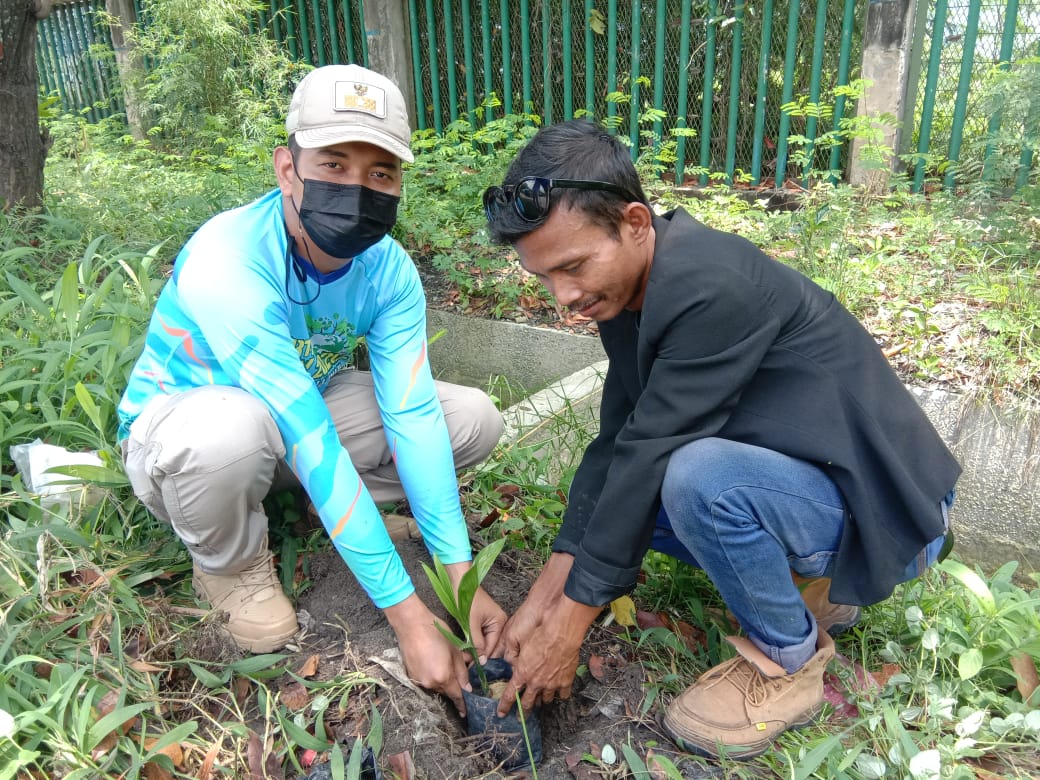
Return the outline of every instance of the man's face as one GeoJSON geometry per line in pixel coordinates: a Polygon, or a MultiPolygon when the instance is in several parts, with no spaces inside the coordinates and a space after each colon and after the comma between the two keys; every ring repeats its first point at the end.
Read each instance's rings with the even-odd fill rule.
{"type": "Polygon", "coordinates": [[[298,150],[295,161],[288,147],[277,147],[274,153],[274,165],[280,189],[285,200],[286,224],[291,234],[304,242],[309,260],[322,272],[332,272],[350,260],[335,258],[321,251],[310,238],[299,219],[298,211],[303,198],[304,180],[311,179],[346,185],[362,185],[389,195],[399,196],[401,192],[401,162],[394,154],[379,147],[365,142],[347,142],[326,147],[298,150]]]}
{"type": "Polygon", "coordinates": [[[358,184],[392,195],[401,195],[401,162],[393,153],[371,144],[362,142],[347,142],[336,145],[312,149],[300,149],[296,156],[294,174],[292,156],[287,147],[279,147],[275,152],[275,168],[283,195],[292,195],[298,205],[302,199],[303,179],[313,179],[343,184],[358,184]]]}
{"type": "Polygon", "coordinates": [[[612,319],[625,309],[640,310],[654,250],[654,234],[650,212],[641,203],[631,203],[626,207],[619,229],[620,236],[616,239],[604,228],[591,222],[582,210],[555,207],[545,223],[515,242],[522,267],[537,277],[562,306],[597,321],[612,319]]]}

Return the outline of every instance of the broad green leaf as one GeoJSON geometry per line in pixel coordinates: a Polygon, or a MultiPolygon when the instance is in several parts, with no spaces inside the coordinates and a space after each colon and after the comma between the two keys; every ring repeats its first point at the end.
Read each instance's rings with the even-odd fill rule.
{"type": "Polygon", "coordinates": [[[189,667],[197,679],[206,687],[212,689],[220,688],[226,684],[230,677],[230,672],[226,668],[223,675],[219,676],[214,674],[203,667],[197,664],[189,662],[189,667]]]}
{"type": "Polygon", "coordinates": [[[329,745],[328,741],[319,739],[304,729],[296,725],[291,719],[286,717],[281,719],[281,724],[287,737],[300,748],[315,750],[321,752],[329,749],[329,745]]]}
{"type": "Polygon", "coordinates": [[[49,308],[37,292],[28,284],[19,278],[9,272],[5,274],[8,283],[13,291],[18,295],[22,302],[28,305],[40,315],[49,320],[51,313],[49,308]]]}
{"type": "Polygon", "coordinates": [[[622,753],[630,771],[637,780],[651,780],[651,776],[646,765],[630,744],[626,743],[622,745],[622,753]]]}
{"type": "Polygon", "coordinates": [[[120,707],[107,714],[91,726],[88,733],[86,746],[90,749],[94,748],[108,735],[121,728],[123,724],[132,719],[142,712],[151,708],[152,704],[145,702],[120,707]]]}
{"type": "Polygon", "coordinates": [[[981,671],[983,664],[983,653],[977,648],[972,648],[961,654],[958,660],[958,674],[962,680],[968,680],[973,678],[981,671]]]}
{"type": "Polygon", "coordinates": [[[93,398],[82,382],[78,381],[75,386],[75,393],[77,400],[85,413],[99,433],[104,435],[104,429],[99,410],[93,398]]]}
{"type": "Polygon", "coordinates": [[[64,318],[67,331],[71,339],[76,333],[78,328],[79,298],[78,266],[74,263],[70,263],[66,268],[62,276],[59,289],[59,299],[57,303],[64,318]]]}
{"type": "MultiPolygon", "coordinates": [[[[285,660],[287,656],[283,654],[274,653],[260,655],[247,657],[234,662],[230,666],[231,671],[244,675],[250,675],[262,670],[268,669],[285,660]]],[[[279,669],[275,670],[280,674],[283,670],[279,669]]]]}
{"type": "Polygon", "coordinates": [[[347,769],[347,777],[350,780],[358,780],[361,776],[361,771],[363,755],[363,743],[360,737],[357,737],[352,747],[347,769]]]}
{"type": "Polygon", "coordinates": [[[989,588],[980,576],[974,571],[958,561],[947,559],[938,565],[963,585],[977,600],[981,609],[988,615],[992,615],[996,610],[995,600],[989,588]]]}
{"type": "Polygon", "coordinates": [[[150,748],[145,757],[146,761],[150,758],[160,754],[163,749],[172,744],[183,742],[197,730],[198,726],[196,721],[188,721],[181,724],[170,731],[162,735],[150,748]]]}
{"type": "Polygon", "coordinates": [[[377,707],[373,704],[371,708],[370,725],[369,733],[367,737],[367,742],[376,756],[381,752],[383,741],[383,724],[381,715],[377,707]]]}

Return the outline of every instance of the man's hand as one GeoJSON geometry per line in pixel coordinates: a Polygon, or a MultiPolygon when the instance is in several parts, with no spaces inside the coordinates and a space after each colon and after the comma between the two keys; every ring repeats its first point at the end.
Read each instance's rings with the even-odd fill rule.
{"type": "MultiPolygon", "coordinates": [[[[470,612],[470,633],[477,652],[478,659],[482,663],[496,651],[502,631],[507,621],[507,614],[486,592],[482,587],[478,587],[475,593],[470,612]]],[[[464,562],[445,566],[456,592],[462,577],[472,566],[472,562],[464,562]]]]}
{"type": "Polygon", "coordinates": [[[466,664],[462,653],[447,640],[436,627],[437,619],[414,592],[405,600],[384,610],[388,620],[396,635],[401,651],[406,671],[410,678],[420,686],[447,696],[453,701],[460,715],[465,715],[465,707],[461,692],[463,688],[470,689],[466,664]]]}
{"type": "Polygon", "coordinates": [[[569,698],[578,661],[578,653],[588,628],[602,608],[577,603],[563,594],[563,586],[574,559],[566,554],[553,554],[524,603],[507,624],[502,640],[505,657],[513,666],[513,676],[499,700],[498,714],[503,717],[513,706],[517,693],[522,691],[521,706],[525,711],[540,703],[550,702],[556,697],[569,698]]]}

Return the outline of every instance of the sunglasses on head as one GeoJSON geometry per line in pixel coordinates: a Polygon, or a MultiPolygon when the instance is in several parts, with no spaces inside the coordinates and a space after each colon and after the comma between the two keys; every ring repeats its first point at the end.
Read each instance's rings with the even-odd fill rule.
{"type": "Polygon", "coordinates": [[[526,222],[538,222],[549,213],[552,189],[561,188],[606,191],[617,195],[632,203],[641,201],[624,188],[609,182],[586,180],[558,179],[531,176],[523,178],[516,184],[490,187],[483,193],[483,204],[487,220],[491,222],[495,220],[504,208],[511,204],[519,217],[526,222]]]}

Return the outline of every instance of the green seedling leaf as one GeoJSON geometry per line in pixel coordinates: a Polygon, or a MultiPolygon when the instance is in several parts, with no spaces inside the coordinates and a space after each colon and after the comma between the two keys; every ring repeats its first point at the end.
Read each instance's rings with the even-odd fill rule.
{"type": "Polygon", "coordinates": [[[383,743],[383,724],[380,712],[373,703],[371,710],[369,732],[367,741],[375,756],[378,756],[381,751],[383,743]]]}
{"type": "MultiPolygon", "coordinates": [[[[273,653],[244,658],[236,661],[229,666],[230,670],[243,675],[254,675],[262,670],[267,670],[286,659],[285,654],[273,653]]],[[[281,674],[284,670],[280,668],[273,670],[276,674],[281,674]]]]}
{"type": "Polygon", "coordinates": [[[641,758],[631,746],[627,743],[622,745],[622,753],[630,771],[637,780],[650,780],[651,776],[646,765],[641,758]]]}
{"type": "Polygon", "coordinates": [[[131,720],[142,712],[151,708],[151,704],[146,702],[121,707],[113,710],[93,724],[88,731],[86,745],[88,749],[93,749],[107,736],[123,726],[127,721],[131,720]]]}
{"type": "Polygon", "coordinates": [[[357,737],[352,747],[348,765],[347,766],[347,776],[352,780],[355,778],[360,778],[363,755],[363,744],[361,738],[357,737]]]}
{"type": "Polygon", "coordinates": [[[957,561],[947,559],[938,565],[958,581],[975,597],[985,614],[992,615],[996,612],[996,604],[992,593],[982,578],[973,570],[957,561]]]}
{"type": "Polygon", "coordinates": [[[75,386],[75,393],[77,400],[85,413],[99,433],[104,434],[104,430],[98,407],[91,395],[82,382],[77,382],[75,386]]]}
{"type": "Polygon", "coordinates": [[[316,750],[320,752],[328,750],[330,748],[328,741],[317,738],[304,729],[296,725],[290,717],[282,717],[281,724],[287,737],[300,748],[316,750]]]}
{"type": "Polygon", "coordinates": [[[230,670],[226,668],[223,674],[219,676],[207,670],[203,667],[197,664],[189,662],[189,667],[195,676],[202,684],[208,688],[213,689],[219,688],[227,684],[230,678],[230,670]]]}

